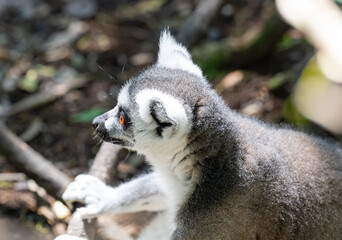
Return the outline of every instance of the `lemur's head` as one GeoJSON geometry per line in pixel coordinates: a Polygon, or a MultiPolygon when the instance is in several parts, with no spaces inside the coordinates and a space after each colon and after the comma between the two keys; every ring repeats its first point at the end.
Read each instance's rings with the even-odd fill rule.
{"type": "Polygon", "coordinates": [[[93,125],[97,133],[106,141],[122,145],[128,148],[135,150],[139,153],[147,155],[149,158],[160,157],[164,158],[184,149],[187,143],[189,134],[193,127],[197,112],[201,106],[203,98],[203,94],[209,86],[202,74],[202,72],[198,66],[194,64],[188,51],[172,37],[168,31],[163,31],[160,37],[158,59],[157,63],[130,80],[121,90],[118,96],[118,103],[116,107],[93,120],[93,125]]]}

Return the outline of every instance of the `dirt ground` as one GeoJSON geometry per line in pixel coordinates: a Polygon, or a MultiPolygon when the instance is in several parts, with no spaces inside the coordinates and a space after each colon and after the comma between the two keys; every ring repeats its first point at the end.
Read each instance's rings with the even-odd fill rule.
{"type": "Polygon", "coordinates": [[[49,240],[53,239],[53,235],[50,233],[42,233],[36,230],[32,223],[24,223],[18,220],[18,219],[7,217],[0,217],[0,227],[1,239],[6,240],[20,240],[24,239],[29,240],[49,240]]]}

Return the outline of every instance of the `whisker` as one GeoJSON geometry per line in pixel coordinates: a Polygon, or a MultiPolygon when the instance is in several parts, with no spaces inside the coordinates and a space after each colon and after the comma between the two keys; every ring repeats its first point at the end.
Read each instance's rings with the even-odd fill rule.
{"type": "Polygon", "coordinates": [[[125,68],[125,64],[122,68],[121,74],[123,79],[125,79],[125,73],[124,75],[125,68]]]}
{"type": "Polygon", "coordinates": [[[103,141],[104,140],[100,138],[98,142],[97,141],[96,146],[100,145],[103,141]]]}
{"type": "Polygon", "coordinates": [[[99,69],[103,71],[107,76],[109,79],[114,80],[114,81],[121,89],[122,85],[118,80],[119,79],[117,79],[113,76],[108,73],[99,65],[98,64],[99,69]]]}

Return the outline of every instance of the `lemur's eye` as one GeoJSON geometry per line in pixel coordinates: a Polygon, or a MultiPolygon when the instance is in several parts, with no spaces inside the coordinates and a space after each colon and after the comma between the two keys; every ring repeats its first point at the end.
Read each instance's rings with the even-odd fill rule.
{"type": "Polygon", "coordinates": [[[123,125],[125,124],[125,119],[123,115],[124,114],[120,114],[120,118],[119,121],[120,119],[120,124],[123,125]]]}
{"type": "Polygon", "coordinates": [[[118,119],[122,127],[123,125],[124,129],[128,128],[130,125],[130,120],[129,115],[124,111],[126,110],[120,109],[118,117],[118,119]]]}

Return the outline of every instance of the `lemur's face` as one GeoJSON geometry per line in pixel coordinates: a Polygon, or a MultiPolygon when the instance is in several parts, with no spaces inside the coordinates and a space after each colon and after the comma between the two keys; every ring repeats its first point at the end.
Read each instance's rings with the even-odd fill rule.
{"type": "Polygon", "coordinates": [[[117,106],[113,109],[97,117],[93,121],[93,126],[97,135],[101,137],[105,141],[121,145],[132,148],[134,147],[134,141],[133,124],[128,96],[127,97],[128,90],[127,86],[122,89],[119,97],[117,106]]]}
{"type": "MultiPolygon", "coordinates": [[[[118,103],[116,107],[102,115],[95,118],[93,124],[97,134],[107,141],[125,146],[137,151],[139,153],[158,158],[173,155],[180,150],[186,145],[187,135],[191,129],[192,119],[191,111],[187,106],[185,102],[171,94],[164,85],[163,89],[159,86],[164,83],[155,83],[149,82],[149,76],[142,75],[128,82],[121,90],[118,97],[118,103]]],[[[158,55],[158,61],[154,67],[157,74],[159,69],[169,69],[169,76],[174,76],[172,71],[179,72],[182,70],[202,78],[202,73],[198,66],[193,63],[190,55],[185,48],[176,42],[166,30],[162,35],[160,41],[160,49],[158,55]]]]}

